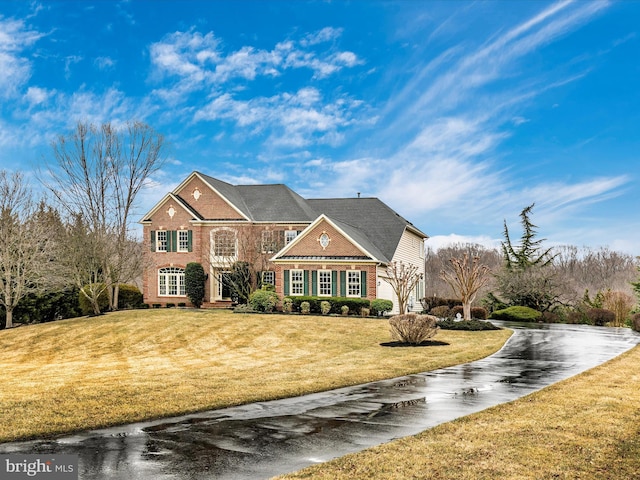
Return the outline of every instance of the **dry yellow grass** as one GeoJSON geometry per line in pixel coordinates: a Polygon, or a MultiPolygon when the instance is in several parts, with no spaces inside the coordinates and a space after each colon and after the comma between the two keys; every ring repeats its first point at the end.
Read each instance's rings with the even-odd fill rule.
{"type": "Polygon", "coordinates": [[[413,437],[408,437],[278,478],[287,479],[365,479],[369,480],[406,479],[454,479],[458,480],[531,479],[582,479],[625,480],[640,479],[640,346],[604,365],[520,399],[434,428],[413,437]]]}
{"type": "Polygon", "coordinates": [[[413,348],[387,348],[379,344],[390,340],[388,322],[355,318],[269,315],[245,315],[222,312],[166,309],[118,312],[95,318],[76,319],[0,331],[0,441],[44,436],[277,398],[287,397],[444,367],[484,357],[498,350],[510,335],[510,331],[470,332],[440,331],[435,339],[450,345],[413,348]]]}

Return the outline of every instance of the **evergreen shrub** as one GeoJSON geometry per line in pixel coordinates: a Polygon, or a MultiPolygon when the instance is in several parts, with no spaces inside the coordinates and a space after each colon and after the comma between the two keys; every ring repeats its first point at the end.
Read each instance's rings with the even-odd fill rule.
{"type": "Polygon", "coordinates": [[[205,298],[205,285],[206,275],[203,266],[199,263],[195,262],[191,262],[186,265],[184,274],[185,286],[185,293],[195,308],[200,308],[205,298]]]}
{"type": "Polygon", "coordinates": [[[260,289],[253,292],[249,297],[249,304],[255,312],[273,312],[279,300],[278,296],[275,292],[271,291],[265,290],[260,289]]]}
{"type": "Polygon", "coordinates": [[[447,319],[443,320],[439,320],[437,323],[440,328],[444,330],[452,330],[473,331],[494,330],[498,330],[501,328],[491,323],[491,322],[473,319],[468,321],[456,321],[452,319],[447,319]]]}
{"type": "Polygon", "coordinates": [[[379,316],[383,315],[387,312],[390,312],[393,308],[393,303],[391,300],[383,299],[373,299],[370,303],[370,308],[372,315],[379,316]]]}

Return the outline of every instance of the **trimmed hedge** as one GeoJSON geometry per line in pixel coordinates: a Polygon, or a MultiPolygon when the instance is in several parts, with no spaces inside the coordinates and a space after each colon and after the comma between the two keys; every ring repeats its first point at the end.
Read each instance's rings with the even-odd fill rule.
{"type": "Polygon", "coordinates": [[[529,307],[521,306],[513,306],[505,309],[495,311],[492,313],[490,318],[500,320],[529,322],[541,320],[542,313],[529,307]]]}
{"type": "Polygon", "coordinates": [[[485,321],[478,320],[460,321],[455,321],[451,319],[447,319],[445,320],[439,320],[437,324],[441,329],[446,330],[480,331],[487,330],[499,330],[499,327],[489,322],[485,321]]]}
{"type": "Polygon", "coordinates": [[[301,312],[301,302],[308,302],[310,307],[310,313],[315,314],[322,314],[322,310],[321,303],[325,301],[330,303],[331,308],[329,313],[336,314],[341,314],[341,307],[345,305],[349,308],[349,314],[360,315],[362,308],[370,308],[371,304],[370,300],[361,298],[331,297],[294,296],[286,297],[292,300],[292,311],[297,312],[301,312]]]}
{"type": "Polygon", "coordinates": [[[599,326],[605,326],[606,324],[615,322],[616,318],[615,313],[611,310],[599,308],[594,308],[587,310],[586,315],[592,325],[599,326]]]}

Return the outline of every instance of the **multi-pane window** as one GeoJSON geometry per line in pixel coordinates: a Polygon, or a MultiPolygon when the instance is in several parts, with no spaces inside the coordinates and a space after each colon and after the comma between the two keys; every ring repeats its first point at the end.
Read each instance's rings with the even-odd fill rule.
{"type": "Polygon", "coordinates": [[[332,292],[332,272],[329,270],[318,270],[318,292],[320,296],[331,296],[332,292]]]}
{"type": "Polygon", "coordinates": [[[236,233],[231,230],[219,230],[214,232],[213,233],[213,255],[219,257],[233,257],[237,256],[237,250],[236,233]]]}
{"type": "Polygon", "coordinates": [[[158,275],[159,288],[158,290],[159,296],[185,296],[185,290],[184,269],[173,267],[159,268],[158,275]]]}
{"type": "Polygon", "coordinates": [[[352,297],[359,297],[361,294],[361,280],[360,271],[353,271],[349,270],[351,271],[347,271],[347,296],[352,297]]]}
{"type": "Polygon", "coordinates": [[[275,231],[267,231],[262,231],[261,248],[262,253],[276,253],[279,249],[278,240],[279,236],[279,232],[275,231]]]}
{"type": "Polygon", "coordinates": [[[303,270],[290,270],[290,295],[304,295],[304,274],[303,270]]]}
{"type": "Polygon", "coordinates": [[[189,232],[186,230],[180,230],[177,232],[178,242],[178,247],[177,251],[180,252],[188,252],[189,250],[189,232]]]}
{"type": "Polygon", "coordinates": [[[273,271],[263,271],[262,274],[262,283],[264,284],[268,284],[275,285],[275,272],[273,271]]]}
{"type": "Polygon", "coordinates": [[[168,240],[168,232],[166,231],[160,230],[156,232],[156,251],[159,252],[167,252],[168,240]]]}
{"type": "Polygon", "coordinates": [[[294,230],[285,230],[285,245],[287,245],[297,237],[298,233],[298,231],[294,230]]]}

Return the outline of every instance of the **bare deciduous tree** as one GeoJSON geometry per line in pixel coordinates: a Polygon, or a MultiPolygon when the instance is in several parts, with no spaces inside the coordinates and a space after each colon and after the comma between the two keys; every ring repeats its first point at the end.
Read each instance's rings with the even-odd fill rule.
{"type": "Polygon", "coordinates": [[[0,302],[6,309],[6,328],[13,327],[13,312],[19,301],[30,293],[38,292],[45,286],[48,280],[47,272],[52,254],[52,237],[45,224],[36,220],[37,206],[32,200],[31,190],[25,185],[24,177],[19,173],[9,174],[3,169],[0,173],[0,302]]]}
{"type": "Polygon", "coordinates": [[[387,267],[386,272],[386,276],[380,277],[390,285],[394,292],[398,303],[399,313],[403,314],[407,312],[407,308],[410,295],[414,290],[419,281],[424,277],[418,266],[400,261],[401,262],[391,262],[387,267]]]}
{"type": "Polygon", "coordinates": [[[489,267],[480,263],[479,257],[473,257],[469,263],[469,256],[466,252],[461,258],[450,258],[450,269],[441,271],[441,276],[446,283],[450,286],[456,296],[461,299],[463,307],[463,316],[464,320],[471,320],[471,306],[479,290],[489,282],[489,267]]]}
{"type": "Polygon", "coordinates": [[[141,274],[141,256],[131,231],[132,218],[138,193],[145,186],[152,174],[160,168],[163,162],[164,138],[145,123],[129,122],[120,128],[108,123],[97,126],[80,122],[72,134],[59,136],[52,146],[55,166],[49,166],[44,182],[60,205],[72,216],[81,214],[91,235],[97,242],[100,238],[102,261],[101,282],[106,284],[112,309],[117,309],[118,299],[118,285],[132,280],[141,274]]]}

